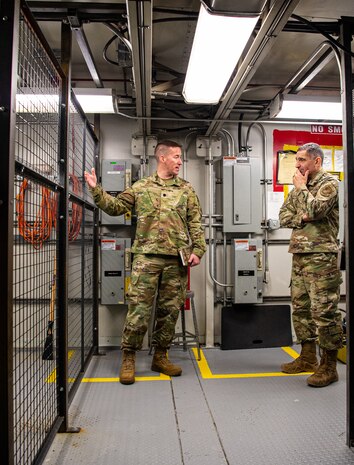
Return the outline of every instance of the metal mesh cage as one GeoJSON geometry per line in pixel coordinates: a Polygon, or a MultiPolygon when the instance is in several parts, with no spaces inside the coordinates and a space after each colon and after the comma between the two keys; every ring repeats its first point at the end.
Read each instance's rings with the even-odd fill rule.
{"type": "MultiPolygon", "coordinates": [[[[57,267],[56,260],[56,216],[57,194],[47,185],[37,179],[29,178],[17,173],[15,181],[15,201],[13,271],[14,302],[13,315],[14,349],[14,426],[15,434],[14,455],[16,464],[29,464],[34,460],[57,416],[57,389],[55,381],[56,359],[54,351],[56,344],[55,336],[56,272],[57,267]]],[[[20,22],[18,66],[18,83],[16,101],[15,157],[19,164],[39,174],[42,179],[58,180],[59,108],[60,77],[28,21],[24,17],[20,22]]]]}
{"type": "Polygon", "coordinates": [[[56,341],[55,337],[56,267],[56,241],[55,216],[49,215],[44,222],[45,212],[56,205],[56,194],[42,184],[24,178],[15,182],[16,211],[13,263],[14,285],[13,329],[14,345],[14,408],[15,452],[16,464],[29,464],[39,449],[57,415],[57,390],[55,380],[56,361],[55,352],[56,341]]]}
{"type": "Polygon", "coordinates": [[[20,33],[18,63],[18,82],[16,98],[17,131],[16,136],[16,159],[24,165],[52,179],[58,179],[58,155],[59,133],[59,112],[60,78],[54,66],[28,21],[24,18],[20,23],[20,33]]]}
{"type": "Polygon", "coordinates": [[[97,143],[85,117],[75,103],[71,102],[68,114],[67,146],[63,148],[62,125],[63,120],[61,112],[65,111],[61,105],[62,79],[58,69],[39,36],[30,17],[24,11],[19,27],[18,73],[16,101],[14,204],[13,289],[13,362],[14,462],[18,465],[35,463],[52,431],[59,422],[59,412],[62,399],[58,385],[62,354],[68,354],[67,377],[61,380],[69,393],[79,380],[94,344],[93,330],[94,290],[93,274],[94,266],[95,208],[85,186],[83,173],[86,166],[94,166],[97,143]],[[67,245],[59,239],[60,206],[65,198],[68,213],[67,245]],[[59,307],[60,289],[67,289],[67,301],[64,309],[59,307]],[[68,183],[63,182],[62,159],[67,165],[68,183]],[[66,325],[68,340],[58,330],[66,325]],[[63,256],[63,246],[67,251],[63,256]],[[60,273],[65,268],[67,273],[60,273]]]}

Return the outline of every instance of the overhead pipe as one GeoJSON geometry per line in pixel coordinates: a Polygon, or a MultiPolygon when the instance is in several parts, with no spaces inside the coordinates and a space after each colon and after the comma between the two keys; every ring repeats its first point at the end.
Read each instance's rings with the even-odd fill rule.
{"type": "MultiPolygon", "coordinates": [[[[189,122],[198,122],[211,123],[215,122],[224,124],[225,123],[251,123],[274,124],[289,124],[289,119],[257,119],[259,118],[251,119],[214,119],[192,118],[161,117],[143,116],[134,116],[123,113],[118,110],[116,113],[117,114],[128,119],[137,120],[162,121],[189,122]]],[[[314,124],[315,120],[307,120],[297,120],[296,123],[301,124],[314,124]]],[[[328,120],[327,123],[334,123],[340,125],[341,123],[336,120],[328,120]]],[[[203,129],[202,127],[199,129],[203,129]]]]}
{"type": "Polygon", "coordinates": [[[215,251],[214,244],[214,234],[212,220],[214,213],[214,201],[215,195],[214,191],[213,174],[214,174],[213,165],[214,162],[211,147],[210,138],[209,141],[208,153],[208,157],[209,189],[209,216],[208,214],[209,224],[209,275],[213,283],[219,286],[224,287],[234,287],[233,284],[228,284],[217,281],[214,275],[214,255],[215,251]]]}
{"type": "Polygon", "coordinates": [[[132,46],[130,42],[118,28],[112,24],[108,22],[105,22],[104,25],[113,32],[120,41],[126,46],[130,53],[132,53],[132,46]]]}
{"type": "Polygon", "coordinates": [[[190,130],[192,131],[188,132],[184,139],[183,150],[184,150],[183,163],[183,178],[186,179],[187,175],[187,169],[188,157],[187,157],[189,146],[190,148],[190,142],[187,146],[187,141],[191,135],[192,135],[199,132],[196,130],[190,130]]]}
{"type": "Polygon", "coordinates": [[[144,135],[150,135],[151,131],[151,86],[152,64],[152,1],[138,2],[131,0],[126,0],[128,18],[129,32],[131,42],[133,69],[133,73],[136,95],[136,109],[139,125],[139,131],[144,135]]]}
{"type": "Polygon", "coordinates": [[[268,180],[266,176],[266,155],[267,139],[265,130],[261,123],[252,123],[248,128],[246,136],[246,147],[248,147],[248,143],[249,137],[250,132],[253,127],[257,127],[261,130],[263,138],[262,163],[262,177],[261,181],[263,184],[263,202],[264,224],[264,240],[265,244],[264,251],[264,261],[265,265],[264,269],[263,280],[264,283],[268,283],[269,269],[269,264],[268,243],[269,235],[267,222],[268,218],[267,192],[267,186],[268,180]]]}
{"type": "Polygon", "coordinates": [[[234,156],[235,154],[235,145],[234,140],[232,135],[229,131],[224,128],[222,128],[221,131],[221,133],[225,133],[227,135],[228,145],[228,155],[230,155],[234,156]]]}
{"type": "Polygon", "coordinates": [[[339,72],[341,76],[340,56],[339,51],[335,47],[330,41],[326,40],[321,43],[304,63],[298,70],[295,74],[281,89],[279,93],[283,93],[292,86],[295,82],[301,75],[319,55],[322,50],[326,47],[331,47],[332,50],[337,61],[339,72]]]}

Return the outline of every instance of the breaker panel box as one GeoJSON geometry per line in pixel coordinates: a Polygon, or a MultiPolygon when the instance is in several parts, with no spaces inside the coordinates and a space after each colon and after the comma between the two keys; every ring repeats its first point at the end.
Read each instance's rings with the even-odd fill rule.
{"type": "MultiPolygon", "coordinates": [[[[131,186],[132,180],[132,164],[131,160],[107,159],[103,159],[101,169],[101,181],[103,189],[113,196],[117,196],[122,191],[131,186]]],[[[131,225],[131,212],[118,216],[111,216],[102,211],[101,212],[101,225],[131,225]]]]}
{"type": "Polygon", "coordinates": [[[233,239],[234,251],[234,303],[241,303],[245,304],[256,303],[262,303],[263,299],[263,255],[262,240],[258,239],[233,239]]]}
{"type": "Polygon", "coordinates": [[[261,162],[259,158],[241,157],[224,157],[223,162],[223,231],[226,233],[251,233],[262,234],[262,197],[261,174],[260,166],[261,162]]]}
{"type": "Polygon", "coordinates": [[[131,269],[131,239],[125,238],[109,238],[105,237],[101,239],[101,304],[105,305],[126,304],[125,295],[130,281],[131,269]]]}

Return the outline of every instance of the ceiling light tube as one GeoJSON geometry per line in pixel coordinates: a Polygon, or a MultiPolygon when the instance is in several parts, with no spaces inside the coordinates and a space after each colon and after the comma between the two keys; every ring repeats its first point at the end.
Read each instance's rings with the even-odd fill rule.
{"type": "Polygon", "coordinates": [[[217,104],[220,100],[226,86],[249,39],[258,20],[258,16],[246,17],[222,16],[208,13],[202,4],[200,11],[193,43],[183,90],[183,97],[187,103],[217,104]]]}
{"type": "MultiPolygon", "coordinates": [[[[18,89],[16,96],[16,113],[59,113],[59,95],[54,93],[45,92],[45,89],[35,90],[33,88],[31,93],[27,88],[24,92],[22,89],[18,89]]],[[[74,88],[74,93],[83,111],[88,114],[93,113],[101,114],[102,113],[117,113],[117,99],[112,89],[100,88],[90,88],[86,89],[82,88],[74,88]]]]}
{"type": "Polygon", "coordinates": [[[327,96],[320,97],[316,96],[304,96],[288,94],[281,97],[281,107],[279,112],[277,113],[276,118],[280,119],[303,120],[342,121],[342,106],[339,98],[327,96]]]}
{"type": "Polygon", "coordinates": [[[74,93],[81,107],[85,113],[90,114],[94,113],[98,114],[109,113],[116,113],[117,107],[116,96],[112,89],[104,88],[73,88],[74,93]]]}

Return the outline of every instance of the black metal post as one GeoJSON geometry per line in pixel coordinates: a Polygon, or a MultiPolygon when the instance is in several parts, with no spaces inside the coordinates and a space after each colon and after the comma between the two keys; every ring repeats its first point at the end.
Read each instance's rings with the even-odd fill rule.
{"type": "MultiPolygon", "coordinates": [[[[86,210],[85,206],[81,206],[82,210],[81,237],[81,261],[82,265],[81,276],[81,371],[84,372],[85,360],[85,297],[85,279],[86,261],[85,254],[86,232],[86,210]]],[[[83,135],[82,166],[80,176],[84,183],[84,169],[86,165],[86,145],[87,125],[86,121],[83,130],[83,135]]]]}
{"type": "Polygon", "coordinates": [[[0,293],[2,300],[2,308],[0,314],[0,337],[2,342],[0,354],[0,386],[2,395],[0,401],[0,428],[2,439],[2,447],[0,447],[0,463],[6,465],[14,465],[14,418],[13,395],[13,247],[13,207],[14,185],[15,143],[15,99],[17,84],[17,66],[19,17],[20,5],[19,0],[0,1],[0,57],[0,138],[2,146],[2,154],[0,160],[0,293]]]}
{"type": "MultiPolygon", "coordinates": [[[[98,271],[99,237],[99,212],[97,207],[94,212],[94,222],[93,255],[93,341],[94,351],[95,355],[99,355],[99,330],[98,307],[98,285],[99,275],[98,271]]],[[[99,161],[100,144],[99,140],[100,134],[100,115],[96,114],[94,116],[94,132],[98,140],[98,141],[95,147],[95,169],[98,180],[100,175],[99,166],[100,166],[99,161]]]]}
{"type": "Polygon", "coordinates": [[[63,419],[59,432],[78,432],[80,428],[73,428],[69,427],[68,411],[69,402],[68,389],[68,274],[67,270],[68,252],[68,199],[69,195],[68,174],[68,148],[69,98],[71,51],[72,39],[70,27],[66,24],[62,22],[62,47],[61,64],[65,77],[63,81],[61,97],[60,140],[59,157],[60,155],[60,182],[64,188],[59,198],[58,256],[59,260],[58,275],[58,378],[58,406],[59,414],[63,419]]]}
{"type": "MultiPolygon", "coordinates": [[[[354,394],[353,390],[354,374],[354,344],[351,343],[350,338],[351,334],[354,334],[354,315],[352,319],[354,291],[354,246],[353,242],[354,234],[354,161],[353,138],[353,104],[352,59],[350,54],[342,50],[341,55],[343,119],[343,138],[344,160],[345,207],[345,243],[346,265],[346,288],[347,356],[347,444],[350,448],[354,446],[354,394]]],[[[349,52],[351,49],[352,33],[354,25],[353,19],[344,19],[341,28],[341,38],[344,46],[349,52]]]]}

